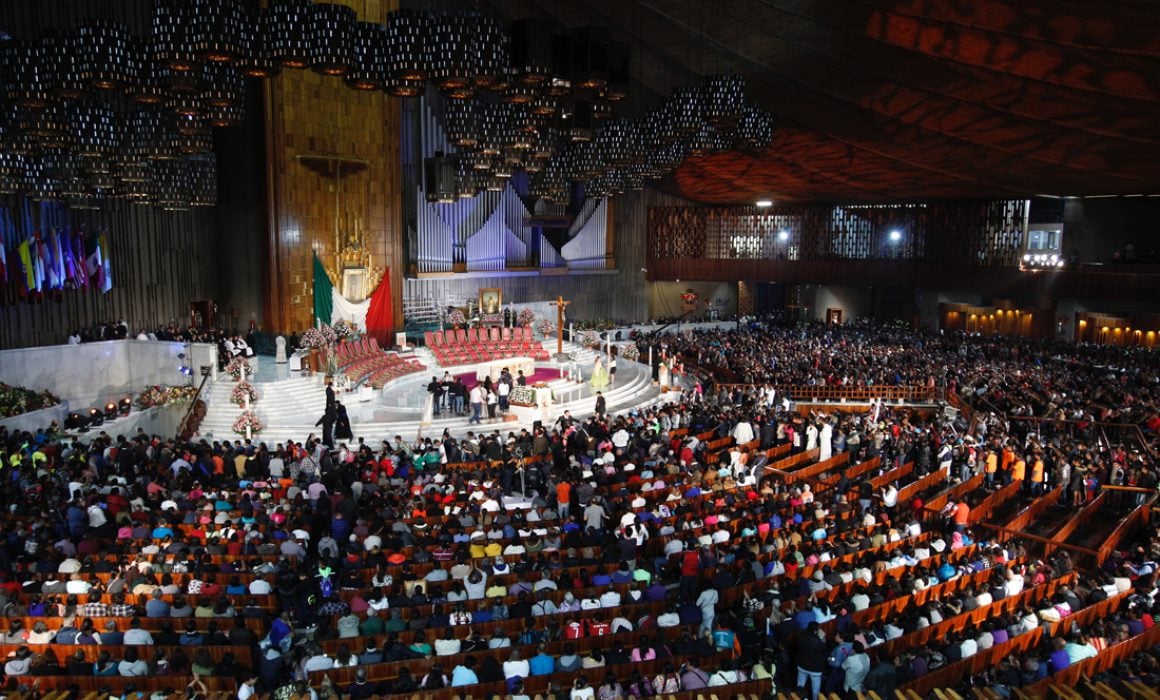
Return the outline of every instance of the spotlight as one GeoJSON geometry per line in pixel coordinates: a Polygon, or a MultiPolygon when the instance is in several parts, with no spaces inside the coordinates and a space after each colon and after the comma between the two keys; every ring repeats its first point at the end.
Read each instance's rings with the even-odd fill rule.
{"type": "Polygon", "coordinates": [[[1023,261],[1026,262],[1030,262],[1032,258],[1033,257],[1029,254],[1024,254],[1023,257],[1023,261]]]}
{"type": "Polygon", "coordinates": [[[889,240],[893,243],[897,243],[901,240],[902,236],[901,232],[898,230],[892,230],[889,234],[889,240]]]}
{"type": "Polygon", "coordinates": [[[789,236],[789,232],[785,230],[781,230],[778,234],[778,240],[782,242],[788,241],[789,236]]]}
{"type": "Polygon", "coordinates": [[[118,411],[118,405],[114,402],[110,402],[105,405],[104,411],[105,418],[111,420],[116,418],[118,411]]]}
{"type": "Polygon", "coordinates": [[[131,412],[132,400],[130,397],[124,397],[119,403],[120,415],[127,415],[131,412]]]}
{"type": "Polygon", "coordinates": [[[180,360],[184,360],[186,356],[184,352],[177,354],[177,358],[180,360]]]}
{"type": "Polygon", "coordinates": [[[767,208],[773,206],[773,201],[768,199],[763,199],[755,201],[755,205],[760,208],[767,208]]]}
{"type": "Polygon", "coordinates": [[[104,420],[104,414],[100,409],[96,408],[89,408],[88,426],[98,426],[103,424],[104,420]]]}
{"type": "Polygon", "coordinates": [[[70,412],[67,416],[64,425],[65,429],[75,429],[81,432],[87,431],[88,418],[77,412],[70,412]]]}

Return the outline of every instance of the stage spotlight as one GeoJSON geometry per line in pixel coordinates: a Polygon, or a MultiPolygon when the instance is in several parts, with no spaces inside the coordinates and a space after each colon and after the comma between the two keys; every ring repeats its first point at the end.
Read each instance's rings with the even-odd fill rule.
{"type": "Polygon", "coordinates": [[[118,413],[118,408],[116,402],[110,402],[105,405],[104,411],[106,419],[111,420],[116,418],[118,413]]]}
{"type": "Polygon", "coordinates": [[[85,416],[77,412],[70,412],[67,416],[64,425],[66,429],[71,429],[83,432],[87,430],[88,420],[85,416]]]}
{"type": "Polygon", "coordinates": [[[104,420],[104,414],[99,408],[89,408],[88,426],[98,426],[103,424],[104,420]]]}
{"type": "Polygon", "coordinates": [[[131,411],[132,403],[132,399],[129,397],[124,397],[119,403],[120,415],[128,415],[131,411]]]}

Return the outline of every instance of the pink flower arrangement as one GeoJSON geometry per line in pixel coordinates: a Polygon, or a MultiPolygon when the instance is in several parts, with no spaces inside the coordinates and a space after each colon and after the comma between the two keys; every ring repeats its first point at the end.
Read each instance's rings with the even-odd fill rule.
{"type": "Polygon", "coordinates": [[[517,314],[517,324],[526,327],[531,326],[534,321],[535,316],[531,309],[524,308],[519,310],[517,314]]]}
{"type": "Polygon", "coordinates": [[[258,416],[252,411],[243,411],[234,422],[232,428],[234,432],[240,435],[245,435],[248,427],[251,434],[256,434],[265,428],[264,424],[258,416]]]}
{"type": "Polygon", "coordinates": [[[240,406],[245,404],[247,395],[251,403],[255,402],[259,397],[258,393],[254,385],[247,381],[236,384],[231,392],[230,401],[240,406]]]}

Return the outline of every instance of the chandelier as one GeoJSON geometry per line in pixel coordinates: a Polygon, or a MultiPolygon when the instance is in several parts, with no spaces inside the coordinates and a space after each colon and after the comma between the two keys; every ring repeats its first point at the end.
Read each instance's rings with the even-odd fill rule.
{"type": "Polygon", "coordinates": [[[0,47],[0,155],[0,190],[93,205],[113,196],[175,210],[214,204],[216,192],[212,129],[238,125],[245,117],[245,80],[273,78],[285,69],[309,69],[341,80],[352,89],[403,97],[432,96],[450,147],[426,165],[432,201],[446,202],[501,188],[516,171],[529,173],[532,193],[551,202],[568,201],[577,182],[590,193],[607,196],[637,188],[676,169],[685,159],[731,149],[760,152],[771,144],[775,126],[771,115],[748,101],[743,75],[710,75],[699,84],[678,88],[657,107],[632,118],[616,116],[615,106],[628,95],[630,46],[612,39],[604,27],[582,27],[560,34],[547,17],[521,19],[509,26],[481,13],[435,13],[412,9],[392,10],[383,24],[361,21],[348,5],[307,0],[272,0],[257,14],[246,11],[244,0],[155,0],[145,36],[134,36],[126,26],[108,19],[85,19],[70,31],[52,31],[31,39],[9,40],[0,47]]]}

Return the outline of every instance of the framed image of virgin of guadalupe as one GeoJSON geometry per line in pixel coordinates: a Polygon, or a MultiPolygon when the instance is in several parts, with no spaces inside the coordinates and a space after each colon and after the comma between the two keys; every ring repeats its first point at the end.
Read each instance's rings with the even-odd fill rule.
{"type": "Polygon", "coordinates": [[[497,314],[501,312],[502,308],[502,290],[499,288],[481,288],[479,291],[479,305],[481,313],[486,315],[497,314]]]}

